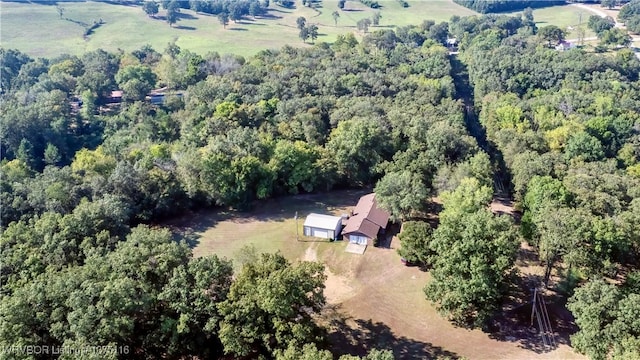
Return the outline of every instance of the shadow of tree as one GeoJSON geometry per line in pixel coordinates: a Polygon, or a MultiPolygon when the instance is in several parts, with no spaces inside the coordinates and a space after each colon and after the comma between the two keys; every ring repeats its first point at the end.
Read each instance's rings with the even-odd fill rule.
{"type": "Polygon", "coordinates": [[[177,14],[177,18],[180,20],[194,20],[199,18],[191,14],[183,12],[178,12],[177,14]]]}
{"type": "Polygon", "coordinates": [[[519,347],[538,353],[543,353],[553,350],[560,344],[570,345],[570,335],[578,330],[572,315],[566,307],[566,298],[552,291],[544,291],[544,300],[553,333],[555,345],[546,346],[538,328],[536,319],[532,317],[532,303],[535,285],[540,283],[541,276],[533,275],[519,276],[514,282],[510,292],[511,296],[503,305],[502,311],[493,318],[488,327],[489,337],[500,341],[517,342],[519,347]]]}
{"type": "Polygon", "coordinates": [[[187,26],[179,25],[174,27],[175,29],[186,30],[196,30],[196,28],[191,26],[187,26]]]}
{"type": "Polygon", "coordinates": [[[421,359],[443,357],[447,357],[455,359],[460,358],[457,354],[443,349],[430,343],[395,335],[389,326],[381,322],[375,322],[368,320],[345,317],[339,310],[339,305],[328,305],[324,312],[329,324],[328,341],[335,356],[349,355],[365,356],[371,349],[392,350],[395,359],[421,359]]]}

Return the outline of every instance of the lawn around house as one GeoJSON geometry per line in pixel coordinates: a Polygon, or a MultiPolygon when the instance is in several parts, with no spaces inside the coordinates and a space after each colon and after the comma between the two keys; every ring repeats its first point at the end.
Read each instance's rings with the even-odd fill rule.
{"type": "Polygon", "coordinates": [[[372,347],[393,349],[397,359],[433,358],[438,356],[461,357],[472,359],[583,359],[564,343],[551,352],[537,352],[521,339],[501,341],[482,331],[457,328],[440,316],[424,296],[423,289],[431,276],[416,267],[404,267],[396,250],[400,245],[397,237],[392,238],[391,249],[368,247],[364,255],[345,253],[346,242],[340,241],[334,242],[301,236],[305,216],[312,212],[339,215],[347,213],[368,190],[343,190],[326,193],[288,196],[259,202],[255,209],[247,213],[207,211],[190,214],[166,223],[179,237],[188,240],[193,247],[194,256],[216,255],[233,259],[235,268],[239,269],[238,257],[243,246],[253,246],[259,252],[280,252],[291,261],[319,261],[326,265],[325,294],[328,304],[319,321],[330,329],[329,340],[336,354],[364,354],[372,347]],[[296,222],[294,217],[297,210],[299,216],[298,225],[300,241],[296,240],[296,222]]]}

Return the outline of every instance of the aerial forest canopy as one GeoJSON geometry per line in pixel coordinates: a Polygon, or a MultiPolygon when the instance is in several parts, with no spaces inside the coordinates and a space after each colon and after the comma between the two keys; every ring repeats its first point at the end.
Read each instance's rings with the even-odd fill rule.
{"type": "MultiPolygon", "coordinates": [[[[131,53],[112,54],[98,49],[79,57],[66,55],[53,59],[34,59],[14,50],[2,49],[2,154],[2,284],[0,346],[38,342],[69,347],[92,344],[126,344],[133,353],[148,356],[219,356],[226,353],[240,356],[296,354],[305,342],[320,342],[323,333],[310,318],[324,305],[321,265],[291,265],[282,257],[264,255],[234,276],[229,261],[211,257],[193,259],[187,245],[173,241],[169,233],[142,225],[205,206],[250,208],[255,200],[303,192],[326,191],[336,187],[372,186],[383,176],[402,172],[427,195],[438,168],[463,162],[480,151],[473,138],[466,133],[461,103],[456,100],[447,49],[429,38],[431,23],[399,34],[387,30],[370,35],[360,45],[352,35],[342,36],[332,46],[322,45],[304,50],[289,47],[260,53],[249,59],[211,53],[201,56],[170,43],[162,54],[146,46],[131,53]],[[257,288],[270,289],[274,270],[300,289],[286,306],[280,298],[288,294],[255,292],[257,288]],[[163,86],[166,95],[161,105],[145,100],[145,93],[163,86]],[[123,91],[120,103],[114,101],[114,89],[123,91]],[[251,338],[244,333],[253,326],[256,331],[251,338]]],[[[407,211],[421,210],[427,203],[427,198],[415,198],[407,211]]]]}
{"type": "MultiPolygon", "coordinates": [[[[494,16],[454,17],[450,22],[375,31],[358,41],[353,35],[341,35],[334,44],[263,51],[250,58],[215,53],[197,54],[171,43],[161,52],[146,46],[130,53],[95,50],[80,56],[64,55],[54,59],[32,58],[16,50],[0,49],[1,70],[0,133],[0,211],[2,234],[0,241],[0,347],[45,343],[58,346],[110,345],[127,346],[127,357],[144,358],[217,357],[333,358],[326,348],[326,329],[314,321],[324,305],[324,266],[313,262],[292,263],[281,255],[247,253],[239,270],[228,260],[212,256],[195,258],[186,243],[174,241],[169,231],[151,225],[187,211],[208,207],[246,210],[262,199],[342,188],[374,188],[380,203],[398,221],[409,220],[401,236],[401,255],[430,269],[433,279],[423,290],[441,313],[460,327],[484,327],[500,309],[518,273],[514,267],[520,239],[531,245],[547,269],[545,282],[566,297],[579,329],[572,346],[593,358],[640,358],[638,322],[640,231],[640,62],[628,48],[604,56],[577,49],[558,53],[527,18],[494,16]],[[508,216],[494,215],[488,208],[496,188],[513,195],[523,215],[519,226],[508,216]],[[437,228],[423,221],[435,195],[443,202],[437,228]],[[443,44],[449,35],[459,38],[461,53],[454,58],[443,44]],[[602,305],[603,311],[593,310],[594,302],[602,305]]],[[[373,350],[367,359],[389,359],[390,354],[373,350]]]]}

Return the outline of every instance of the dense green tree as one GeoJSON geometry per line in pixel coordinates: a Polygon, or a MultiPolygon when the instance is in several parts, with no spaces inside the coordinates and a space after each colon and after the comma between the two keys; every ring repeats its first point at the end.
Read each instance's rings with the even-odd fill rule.
{"type": "Polygon", "coordinates": [[[225,353],[237,356],[271,356],[292,346],[301,347],[306,343],[316,340],[321,335],[317,326],[311,316],[321,310],[325,302],[323,293],[324,283],[323,265],[318,263],[304,262],[292,266],[281,254],[262,254],[255,260],[244,264],[241,271],[231,286],[227,299],[221,303],[219,309],[223,318],[220,325],[220,337],[225,353]]]}
{"type": "Polygon", "coordinates": [[[273,170],[279,180],[276,185],[281,191],[293,194],[297,194],[301,190],[307,192],[311,192],[318,188],[321,184],[321,169],[317,167],[321,155],[319,149],[301,141],[291,142],[286,140],[282,140],[277,142],[270,161],[269,165],[273,170]]]}
{"type": "Polygon", "coordinates": [[[348,182],[353,184],[362,183],[369,183],[372,179],[376,171],[376,165],[382,161],[386,155],[389,145],[388,135],[383,129],[378,121],[372,119],[354,118],[355,119],[342,121],[338,125],[331,133],[330,138],[326,146],[329,152],[336,161],[340,175],[344,176],[348,182]]]}
{"type": "Polygon", "coordinates": [[[488,209],[481,209],[474,212],[457,212],[444,217],[433,235],[431,246],[435,254],[431,272],[433,279],[425,288],[426,297],[437,305],[438,310],[455,323],[462,326],[482,326],[499,307],[500,301],[506,292],[515,260],[518,244],[510,219],[505,216],[496,217],[488,209]]]}
{"type": "Polygon", "coordinates": [[[144,100],[145,96],[153,89],[157,81],[157,77],[148,66],[142,65],[133,65],[121,68],[115,76],[116,82],[123,91],[123,100],[144,100]]]}
{"type": "Polygon", "coordinates": [[[547,25],[547,26],[540,28],[538,32],[538,36],[547,42],[549,45],[553,42],[558,43],[562,42],[565,38],[566,34],[564,30],[554,25],[547,25]]]}
{"type": "Polygon", "coordinates": [[[261,7],[259,2],[255,1],[253,3],[252,1],[249,7],[249,15],[253,17],[254,19],[259,15],[261,14],[263,10],[261,7]]]}
{"type": "Polygon", "coordinates": [[[314,43],[318,36],[318,29],[317,25],[313,24],[307,26],[309,37],[310,37],[312,42],[314,43]]]}
{"type": "Polygon", "coordinates": [[[429,266],[433,260],[434,253],[431,247],[432,237],[433,231],[429,223],[420,221],[410,221],[402,223],[402,231],[399,236],[401,242],[401,246],[398,250],[399,255],[410,263],[429,266]]]}
{"type": "Polygon", "coordinates": [[[166,321],[166,326],[171,326],[172,331],[168,346],[169,352],[172,356],[182,355],[187,356],[199,355],[205,357],[222,355],[223,351],[217,335],[221,318],[217,305],[226,299],[232,282],[233,270],[230,261],[222,260],[215,256],[192,259],[185,265],[181,265],[173,269],[173,273],[158,297],[173,313],[166,321]]]}
{"type": "Polygon", "coordinates": [[[371,25],[371,20],[367,18],[363,19],[362,19],[357,22],[357,26],[358,30],[364,32],[362,33],[367,33],[370,25],[371,25]]]}
{"type": "Polygon", "coordinates": [[[298,17],[296,20],[296,24],[298,29],[301,30],[306,27],[306,18],[302,17],[298,17]]]}
{"type": "Polygon", "coordinates": [[[82,61],[84,65],[85,72],[78,80],[78,84],[79,90],[90,90],[98,96],[98,101],[104,100],[110,95],[110,91],[115,90],[115,76],[118,70],[118,60],[114,55],[100,49],[86,53],[82,57],[82,61]]]}
{"type": "Polygon", "coordinates": [[[580,329],[576,334],[571,337],[572,342],[578,351],[594,359],[604,359],[609,358],[622,359],[626,356],[635,357],[638,353],[638,347],[640,332],[638,325],[639,295],[635,293],[625,295],[615,285],[609,284],[602,280],[594,280],[577,289],[574,294],[569,300],[568,307],[576,318],[576,322],[580,329]]]}
{"type": "Polygon", "coordinates": [[[159,4],[154,1],[145,1],[143,5],[143,9],[148,16],[154,17],[158,14],[159,10],[159,4]]]}
{"type": "Polygon", "coordinates": [[[218,14],[218,19],[221,24],[222,24],[224,29],[225,29],[229,22],[229,14],[225,12],[222,12],[218,14]]]}
{"type": "Polygon", "coordinates": [[[10,49],[0,48],[0,77],[1,75],[0,85],[3,92],[9,91],[12,87],[12,82],[18,75],[22,66],[27,63],[33,61],[29,56],[14,49],[10,49]]]}
{"type": "Polygon", "coordinates": [[[607,17],[603,18],[598,15],[593,15],[589,17],[588,24],[588,28],[595,32],[598,36],[602,33],[607,30],[609,30],[615,26],[615,21],[612,17],[607,17]]]}
{"type": "Polygon", "coordinates": [[[229,7],[229,18],[236,23],[243,18],[243,9],[240,4],[233,2],[229,7]]]}
{"type": "Polygon", "coordinates": [[[306,27],[301,28],[299,33],[299,37],[303,40],[304,43],[310,36],[309,27],[304,26],[306,27]]]}
{"type": "Polygon", "coordinates": [[[640,1],[636,0],[631,0],[621,8],[618,14],[618,19],[623,22],[636,15],[640,15],[640,1]]]}
{"type": "Polygon", "coordinates": [[[567,305],[576,318],[576,322],[581,330],[570,338],[576,349],[594,359],[606,359],[611,343],[611,338],[605,329],[613,316],[618,305],[620,294],[616,287],[603,281],[592,281],[577,289],[567,305]]]}
{"type": "Polygon", "coordinates": [[[498,303],[507,291],[509,277],[514,265],[518,244],[511,219],[505,216],[495,216],[486,207],[491,198],[491,189],[480,186],[476,179],[465,179],[454,192],[442,194],[444,210],[440,213],[440,224],[433,234],[430,247],[434,254],[431,262],[433,279],[425,288],[426,297],[437,305],[438,310],[455,323],[464,326],[482,326],[498,307],[498,303]],[[454,278],[459,281],[449,281],[454,278]]]}
{"type": "Polygon", "coordinates": [[[420,176],[406,170],[401,172],[390,172],[384,175],[377,183],[374,190],[379,206],[391,213],[391,219],[395,221],[407,219],[413,214],[424,210],[428,200],[429,190],[425,185],[420,176]]]}
{"type": "Polygon", "coordinates": [[[606,46],[613,46],[611,45],[620,46],[628,46],[632,40],[630,36],[626,31],[618,28],[611,28],[613,29],[606,30],[599,34],[600,44],[606,46]]]}
{"type": "Polygon", "coordinates": [[[619,0],[601,0],[601,2],[600,2],[602,7],[605,7],[611,10],[612,9],[617,5],[618,1],[619,0]]]}
{"type": "Polygon", "coordinates": [[[179,19],[178,16],[178,12],[177,10],[173,8],[168,8],[166,14],[166,20],[168,24],[172,27],[179,19]]]}
{"type": "Polygon", "coordinates": [[[569,159],[575,159],[585,161],[594,161],[601,160],[604,156],[604,152],[602,144],[598,139],[584,132],[580,132],[571,136],[565,148],[565,156],[569,159]]]}

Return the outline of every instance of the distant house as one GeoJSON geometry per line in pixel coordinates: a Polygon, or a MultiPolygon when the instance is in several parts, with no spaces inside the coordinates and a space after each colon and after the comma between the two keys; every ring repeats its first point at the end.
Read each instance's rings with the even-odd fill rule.
{"type": "Polygon", "coordinates": [[[345,227],[342,232],[344,239],[350,242],[365,245],[373,245],[379,234],[384,232],[387,226],[390,214],[378,207],[375,198],[375,192],[361,197],[353,211],[353,215],[349,219],[345,227]]]}
{"type": "Polygon", "coordinates": [[[334,216],[312,213],[307,216],[303,225],[303,232],[305,236],[317,237],[327,239],[336,240],[340,233],[342,226],[342,218],[334,216]]]}
{"type": "Polygon", "coordinates": [[[575,44],[565,41],[561,41],[555,48],[556,50],[561,51],[565,51],[575,47],[575,44]]]}
{"type": "Polygon", "coordinates": [[[123,92],[122,90],[114,90],[109,93],[109,97],[107,99],[107,103],[118,103],[122,102],[123,92]]]}

